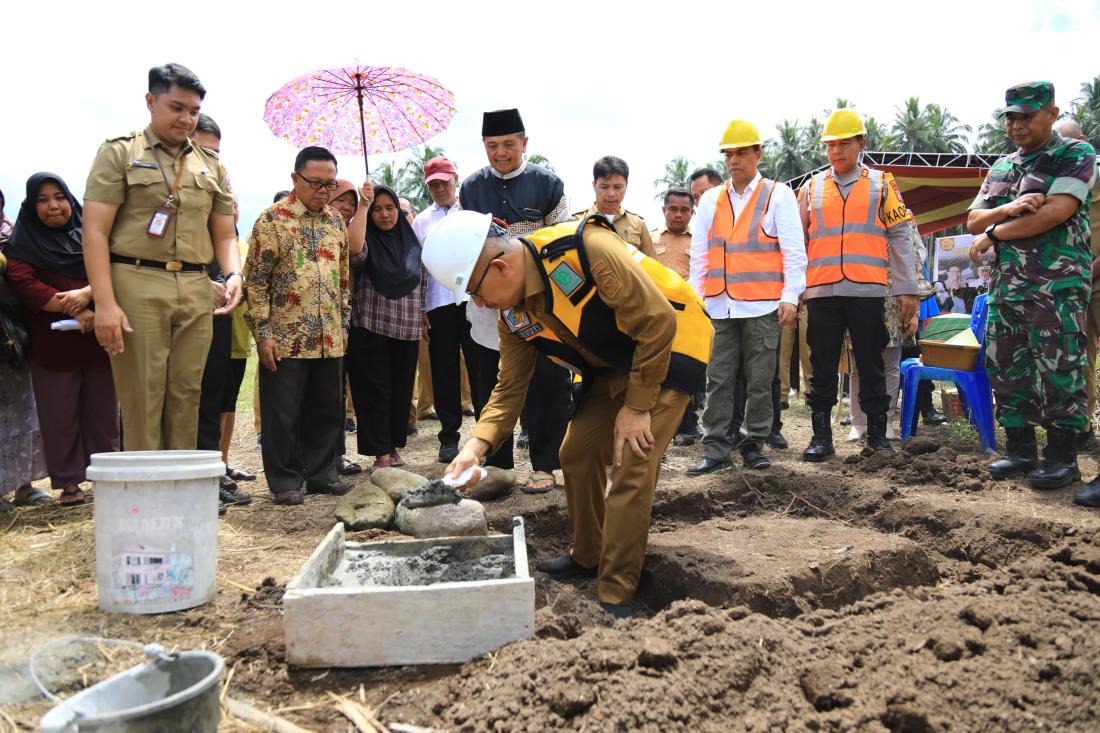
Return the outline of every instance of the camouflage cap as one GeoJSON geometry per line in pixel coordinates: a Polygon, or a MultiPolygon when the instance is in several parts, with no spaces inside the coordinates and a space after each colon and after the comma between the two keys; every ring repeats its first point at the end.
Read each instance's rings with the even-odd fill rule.
{"type": "Polygon", "coordinates": [[[1052,83],[1047,81],[1035,81],[1012,86],[1005,91],[1005,112],[1033,113],[1037,111],[1047,104],[1052,102],[1054,98],[1054,87],[1052,83]]]}

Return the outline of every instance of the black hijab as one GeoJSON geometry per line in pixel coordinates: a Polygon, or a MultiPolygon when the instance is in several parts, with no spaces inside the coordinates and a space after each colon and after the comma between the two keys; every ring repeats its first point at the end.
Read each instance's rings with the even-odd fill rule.
{"type": "Polygon", "coordinates": [[[389,231],[384,231],[377,226],[368,212],[366,232],[367,259],[366,268],[373,288],[389,299],[397,300],[411,293],[420,283],[422,275],[421,253],[422,247],[405,214],[399,210],[400,204],[398,195],[391,188],[375,184],[375,196],[388,195],[399,209],[397,225],[389,231]]]}
{"type": "Polygon", "coordinates": [[[82,208],[60,176],[47,172],[38,172],[27,180],[26,196],[20,208],[10,240],[4,251],[8,257],[21,260],[38,269],[68,277],[87,279],[82,252],[82,208]],[[41,186],[49,180],[57,184],[69,201],[73,211],[69,221],[61,228],[49,228],[38,218],[36,203],[41,186]]]}

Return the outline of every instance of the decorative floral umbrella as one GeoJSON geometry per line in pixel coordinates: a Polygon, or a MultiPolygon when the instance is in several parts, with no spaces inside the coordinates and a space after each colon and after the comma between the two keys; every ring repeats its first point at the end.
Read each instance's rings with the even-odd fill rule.
{"type": "Polygon", "coordinates": [[[368,154],[394,152],[423,143],[448,127],[456,112],[454,94],[434,79],[402,68],[356,66],[316,71],[290,81],[268,98],[263,117],[273,133],[299,147],[318,145],[337,153],[362,154],[369,175],[368,154]]]}

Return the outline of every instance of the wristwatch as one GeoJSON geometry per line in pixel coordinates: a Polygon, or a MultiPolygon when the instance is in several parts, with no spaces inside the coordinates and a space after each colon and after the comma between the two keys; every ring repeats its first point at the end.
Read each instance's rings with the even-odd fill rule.
{"type": "Polygon", "coordinates": [[[998,222],[990,225],[984,230],[984,234],[994,243],[999,244],[1003,241],[994,234],[995,227],[998,226],[998,222]]]}
{"type": "Polygon", "coordinates": [[[233,272],[229,272],[224,275],[224,281],[227,282],[231,277],[236,276],[240,277],[243,285],[245,279],[242,272],[235,271],[233,272]]]}

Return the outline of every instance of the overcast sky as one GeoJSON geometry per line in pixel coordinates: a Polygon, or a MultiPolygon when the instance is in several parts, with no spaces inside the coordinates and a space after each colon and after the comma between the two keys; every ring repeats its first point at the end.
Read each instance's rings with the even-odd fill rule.
{"type": "MultiPolygon", "coordinates": [[[[223,128],[222,155],[242,203],[242,234],[278,188],[288,188],[295,149],[269,132],[262,118],[266,98],[288,80],[319,68],[350,65],[401,66],[433,76],[456,93],[458,112],[450,127],[431,142],[445,148],[462,177],[487,164],[480,140],[481,113],[494,108],[519,107],[530,135],[529,151],[545,154],[563,178],[574,211],[592,203],[591,165],[601,154],[619,155],[631,165],[631,184],[625,205],[657,226],[660,215],[652,183],[669,159],[681,154],[698,163],[716,160],[717,141],[730,118],[754,120],[767,138],[778,120],[821,115],[839,96],[853,101],[858,110],[887,122],[907,95],[938,102],[975,127],[987,119],[1011,84],[1038,78],[1054,81],[1062,107],[1078,95],[1080,83],[1100,74],[1100,0],[1002,0],[998,3],[931,0],[915,3],[851,0],[841,3],[766,2],[628,3],[570,2],[265,3],[157,5],[100,0],[96,2],[10,3],[4,7],[4,42],[0,45],[6,113],[0,116],[1,186],[7,197],[6,214],[14,219],[30,173],[46,169],[62,175],[79,197],[97,147],[106,137],[142,129],[149,121],[143,98],[148,67],[174,60],[191,68],[209,89],[203,107],[223,128]]],[[[360,181],[362,160],[340,156],[340,175],[360,181]]],[[[372,166],[405,155],[400,153],[372,159],[372,166]]]]}

